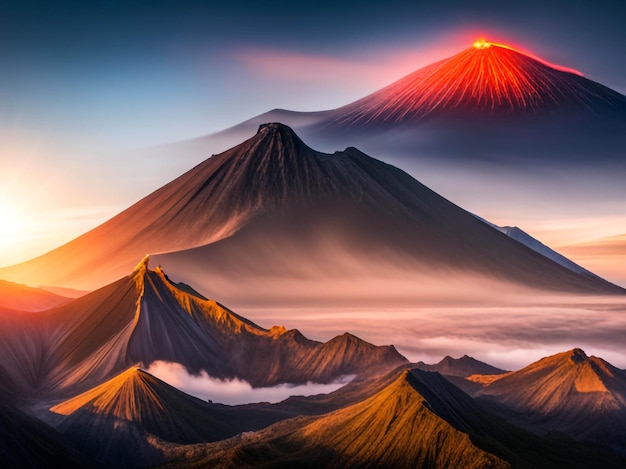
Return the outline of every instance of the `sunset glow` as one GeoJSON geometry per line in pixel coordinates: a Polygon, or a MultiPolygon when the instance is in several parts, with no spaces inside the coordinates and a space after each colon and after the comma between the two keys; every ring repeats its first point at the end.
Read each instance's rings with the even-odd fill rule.
{"type": "Polygon", "coordinates": [[[5,247],[9,244],[13,243],[26,235],[28,228],[28,221],[24,214],[19,209],[12,205],[7,201],[0,199],[0,247],[5,247]]]}

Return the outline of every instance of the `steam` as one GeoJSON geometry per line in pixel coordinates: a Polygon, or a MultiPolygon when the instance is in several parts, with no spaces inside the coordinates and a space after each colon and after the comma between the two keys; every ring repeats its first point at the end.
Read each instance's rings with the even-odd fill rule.
{"type": "Polygon", "coordinates": [[[209,376],[204,370],[198,375],[189,374],[185,367],[177,363],[156,361],[148,368],[147,372],[186,393],[201,399],[231,405],[237,405],[258,402],[265,402],[276,403],[294,395],[308,396],[318,394],[326,394],[334,391],[351,381],[355,377],[352,375],[346,375],[329,384],[309,383],[303,385],[281,384],[273,387],[253,388],[248,382],[238,379],[222,380],[209,376]]]}

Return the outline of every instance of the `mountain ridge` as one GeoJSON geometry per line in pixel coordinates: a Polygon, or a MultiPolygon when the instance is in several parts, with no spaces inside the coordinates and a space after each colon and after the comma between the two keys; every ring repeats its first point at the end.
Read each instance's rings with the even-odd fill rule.
{"type": "Polygon", "coordinates": [[[0,363],[15,382],[20,384],[28,395],[53,395],[88,389],[107,380],[128,367],[141,362],[146,366],[157,360],[182,364],[191,374],[203,371],[216,378],[237,378],[245,380],[255,387],[270,386],[282,383],[330,382],[344,375],[374,373],[407,362],[392,346],[378,347],[347,334],[335,338],[325,343],[309,340],[297,331],[288,331],[283,327],[263,328],[231,311],[215,301],[204,298],[188,286],[181,290],[169,279],[161,268],[148,269],[149,257],[145,257],[130,275],[61,307],[34,315],[22,315],[0,318],[3,322],[0,363]]]}
{"type": "Polygon", "coordinates": [[[162,447],[169,462],[162,467],[253,467],[259,455],[263,455],[264,464],[274,467],[292,467],[304,464],[313,467],[365,467],[372,468],[395,467],[508,467],[531,468],[587,467],[591,463],[598,463],[603,458],[602,465],[619,468],[623,461],[599,453],[593,449],[572,445],[566,442],[551,442],[514,427],[487,412],[483,407],[436,372],[404,369],[396,372],[386,385],[364,400],[317,417],[300,417],[282,421],[258,432],[242,435],[220,442],[184,448],[162,447]]]}

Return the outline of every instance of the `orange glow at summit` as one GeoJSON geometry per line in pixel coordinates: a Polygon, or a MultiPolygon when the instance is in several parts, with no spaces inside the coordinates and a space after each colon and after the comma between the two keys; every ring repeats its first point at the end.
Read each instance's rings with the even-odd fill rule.
{"type": "Polygon", "coordinates": [[[532,59],[552,68],[559,71],[570,73],[581,76],[584,76],[583,73],[575,69],[554,64],[535,55],[517,48],[512,47],[504,44],[498,43],[488,42],[483,38],[476,40],[473,44],[473,48],[480,50],[490,49],[492,46],[510,50],[521,54],[532,59]]]}
{"type": "Polygon", "coordinates": [[[491,43],[487,42],[483,39],[481,39],[474,42],[473,47],[477,49],[485,49],[491,47],[491,43]]]}

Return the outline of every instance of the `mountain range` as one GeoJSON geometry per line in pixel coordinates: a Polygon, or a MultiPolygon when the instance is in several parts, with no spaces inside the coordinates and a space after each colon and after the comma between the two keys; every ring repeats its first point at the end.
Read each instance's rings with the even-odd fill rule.
{"type": "Polygon", "coordinates": [[[418,370],[403,370],[395,373],[395,378],[380,391],[361,402],[318,417],[297,418],[283,421],[254,434],[244,434],[221,442],[184,448],[162,446],[170,462],[163,467],[254,467],[256,459],[261,454],[265,464],[275,467],[290,467],[304,465],[308,467],[360,467],[379,468],[392,466],[402,468],[416,467],[493,468],[524,467],[586,467],[590,464],[601,464],[606,467],[619,467],[620,461],[590,448],[548,441],[515,428],[487,411],[482,406],[437,373],[418,370]]]}
{"type": "Polygon", "coordinates": [[[349,334],[340,335],[325,344],[307,339],[298,331],[277,326],[270,329],[265,329],[234,313],[217,302],[207,299],[189,287],[171,282],[161,268],[150,271],[146,257],[130,275],[68,304],[35,315],[23,313],[3,316],[0,363],[25,396],[57,395],[65,396],[74,391],[88,389],[140,362],[147,366],[156,361],[179,363],[192,373],[203,371],[216,378],[237,378],[245,380],[255,386],[270,386],[281,383],[330,382],[345,375],[377,372],[407,362],[393,347],[376,347],[349,334]]]}
{"type": "Polygon", "coordinates": [[[38,451],[45,451],[50,462],[63,461],[68,465],[138,466],[195,467],[253,467],[260,463],[283,467],[309,463],[319,467],[416,467],[587,467],[591,464],[620,468],[624,415],[624,372],[577,349],[542,360],[519,371],[507,372],[467,356],[456,359],[445,357],[438,365],[410,364],[392,347],[376,347],[346,333],[324,344],[308,340],[297,331],[288,331],[281,327],[262,328],[198,293],[191,286],[173,282],[160,267],[151,270],[145,257],[131,275],[62,306],[38,313],[13,313],[2,316],[0,392],[10,418],[3,421],[3,432],[13,420],[18,429],[0,448],[10,458],[32,451],[32,466],[38,465],[38,451]],[[358,375],[351,383],[330,394],[292,398],[277,404],[255,404],[232,407],[196,399],[161,381],[132,363],[147,367],[156,359],[182,364],[190,373],[207,372],[212,377],[245,379],[256,386],[310,381],[325,382],[346,374],[358,375]],[[475,400],[453,384],[465,379],[475,400]],[[19,407],[43,420],[23,415],[19,407]],[[8,443],[19,437],[19,446],[8,443]]]}

